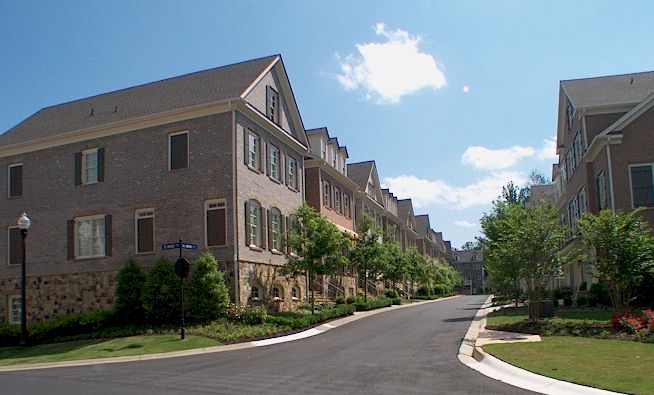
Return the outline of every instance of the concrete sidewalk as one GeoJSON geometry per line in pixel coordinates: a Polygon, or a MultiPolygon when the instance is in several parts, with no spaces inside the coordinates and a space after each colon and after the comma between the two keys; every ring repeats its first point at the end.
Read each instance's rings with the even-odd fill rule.
{"type": "Polygon", "coordinates": [[[360,319],[381,313],[389,311],[417,306],[428,303],[433,303],[459,297],[460,295],[453,296],[439,299],[416,302],[402,305],[393,305],[389,307],[362,312],[356,312],[352,315],[330,321],[313,328],[308,329],[298,333],[261,340],[234,344],[162,353],[130,356],[68,361],[44,363],[4,366],[0,366],[0,372],[66,367],[95,365],[150,360],[180,357],[237,350],[272,345],[306,338],[321,334],[327,331],[360,319]]]}
{"type": "Polygon", "coordinates": [[[620,394],[620,393],[584,386],[536,374],[504,362],[483,351],[482,345],[494,343],[527,342],[540,341],[540,336],[516,333],[485,330],[486,315],[494,309],[490,307],[492,297],[489,297],[476,314],[460,346],[458,357],[460,361],[469,367],[489,377],[517,387],[540,393],[556,395],[595,394],[620,394]]]}

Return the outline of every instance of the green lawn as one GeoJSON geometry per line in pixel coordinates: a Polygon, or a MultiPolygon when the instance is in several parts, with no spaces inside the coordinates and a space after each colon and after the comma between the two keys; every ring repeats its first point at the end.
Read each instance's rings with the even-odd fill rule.
{"type": "MultiPolygon", "coordinates": [[[[611,309],[597,308],[559,308],[555,310],[555,316],[552,320],[563,323],[575,323],[582,322],[589,323],[593,322],[602,323],[610,323],[612,314],[615,312],[611,309]]],[[[524,320],[528,318],[527,308],[523,307],[515,308],[511,307],[502,309],[488,314],[487,321],[487,325],[492,326],[510,324],[524,320]]]]}
{"type": "Polygon", "coordinates": [[[0,365],[8,365],[41,363],[125,356],[168,352],[220,345],[218,341],[198,336],[188,336],[182,341],[178,335],[156,335],[154,336],[136,336],[104,340],[84,340],[61,343],[47,344],[23,348],[13,347],[0,348],[0,365]]]}
{"type": "Polygon", "coordinates": [[[542,342],[530,343],[490,344],[483,347],[485,351],[511,364],[542,375],[576,383],[615,391],[639,394],[652,394],[654,387],[654,344],[627,341],[572,337],[543,337],[542,342]]]}

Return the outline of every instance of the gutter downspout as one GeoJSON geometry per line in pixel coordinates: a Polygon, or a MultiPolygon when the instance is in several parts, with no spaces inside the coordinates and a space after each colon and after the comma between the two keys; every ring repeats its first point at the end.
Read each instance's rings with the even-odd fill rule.
{"type": "MultiPolygon", "coordinates": [[[[238,137],[236,123],[236,118],[237,114],[236,110],[232,110],[232,121],[233,137],[234,141],[233,146],[233,158],[232,162],[233,182],[233,206],[234,214],[233,218],[234,228],[234,269],[234,303],[237,305],[241,305],[240,296],[240,266],[239,261],[240,257],[239,253],[240,249],[240,244],[238,236],[239,222],[239,210],[240,204],[238,204],[237,161],[238,152],[237,149],[237,141],[238,137]]],[[[232,106],[232,102],[230,102],[230,106],[232,106]]]]}
{"type": "Polygon", "coordinates": [[[614,191],[612,171],[612,166],[610,150],[611,138],[610,136],[607,136],[606,144],[607,162],[608,170],[610,195],[611,207],[612,212],[615,213],[614,191]]]}

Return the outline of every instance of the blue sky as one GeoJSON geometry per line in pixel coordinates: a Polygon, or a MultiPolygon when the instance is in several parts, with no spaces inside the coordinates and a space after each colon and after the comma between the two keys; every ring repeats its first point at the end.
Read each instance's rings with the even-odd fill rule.
{"type": "Polygon", "coordinates": [[[347,146],[351,162],[376,159],[382,182],[402,198],[413,197],[416,214],[430,213],[431,225],[457,247],[478,235],[478,219],[508,180],[522,182],[533,168],[550,175],[554,156],[552,139],[555,134],[559,80],[654,70],[654,3],[629,1],[447,1],[191,1],[95,1],[37,2],[0,1],[0,134],[43,107],[164,78],[281,52],[306,128],[325,126],[347,146]]]}

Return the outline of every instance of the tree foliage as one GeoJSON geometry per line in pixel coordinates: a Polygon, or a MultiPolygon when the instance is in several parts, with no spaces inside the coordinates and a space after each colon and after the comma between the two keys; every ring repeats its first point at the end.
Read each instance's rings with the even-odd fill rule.
{"type": "Polygon", "coordinates": [[[215,258],[208,250],[195,260],[194,265],[195,267],[192,273],[188,289],[188,306],[191,313],[194,318],[201,321],[206,321],[218,318],[225,310],[229,303],[229,294],[227,286],[225,283],[222,271],[218,270],[218,264],[215,258]]]}
{"type": "Polygon", "coordinates": [[[370,216],[364,215],[359,226],[358,233],[359,237],[350,252],[350,262],[357,266],[360,278],[364,278],[365,300],[367,301],[368,278],[371,278],[375,280],[382,276],[387,263],[384,246],[380,243],[381,231],[376,225],[370,216]]]}
{"type": "Polygon", "coordinates": [[[609,285],[611,301],[614,306],[628,305],[635,287],[639,285],[644,277],[654,271],[654,242],[647,224],[639,215],[640,209],[628,213],[618,212],[614,213],[610,210],[602,210],[596,215],[589,213],[585,214],[579,221],[580,239],[586,247],[595,250],[595,267],[601,281],[606,281],[609,285]]]}
{"type": "MultiPolygon", "coordinates": [[[[316,212],[305,203],[295,211],[296,221],[291,230],[290,245],[294,254],[287,256],[287,263],[283,268],[283,272],[287,275],[293,277],[306,274],[311,282],[312,275],[325,275],[334,274],[347,263],[347,258],[344,253],[349,252],[350,240],[343,232],[338,230],[334,224],[330,222],[322,215],[316,212]]],[[[311,302],[313,307],[314,301],[312,292],[311,302]]]]}

